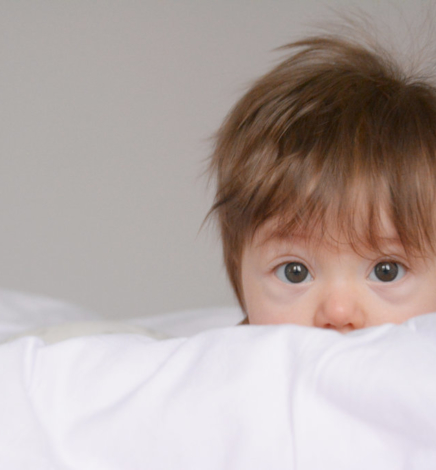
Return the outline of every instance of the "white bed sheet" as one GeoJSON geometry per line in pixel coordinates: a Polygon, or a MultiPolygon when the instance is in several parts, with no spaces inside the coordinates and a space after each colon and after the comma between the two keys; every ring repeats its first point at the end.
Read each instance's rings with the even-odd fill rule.
{"type": "Polygon", "coordinates": [[[29,335],[37,336],[50,344],[73,337],[100,334],[133,333],[151,335],[157,338],[189,336],[213,328],[223,327],[235,325],[243,319],[242,311],[237,307],[214,307],[183,310],[162,314],[152,314],[148,313],[141,317],[109,320],[94,312],[60,300],[13,291],[0,289],[0,343],[22,336],[29,335]]]}
{"type": "Polygon", "coordinates": [[[22,338],[0,346],[0,372],[2,379],[0,394],[0,469],[124,469],[202,469],[275,469],[372,470],[407,469],[428,470],[436,468],[436,313],[414,318],[402,325],[385,325],[342,335],[337,332],[289,325],[260,327],[248,326],[210,330],[190,337],[158,341],[139,335],[103,335],[72,339],[48,346],[37,338],[22,338]]]}
{"type": "Polygon", "coordinates": [[[51,298],[22,292],[0,289],[0,343],[12,337],[38,328],[46,327],[53,327],[67,323],[83,322],[88,321],[102,321],[103,317],[94,312],[79,307],[66,302],[51,298]]]}

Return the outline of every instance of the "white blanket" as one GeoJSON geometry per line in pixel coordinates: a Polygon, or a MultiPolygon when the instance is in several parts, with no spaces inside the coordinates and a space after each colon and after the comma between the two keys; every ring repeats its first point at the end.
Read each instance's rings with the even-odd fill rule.
{"type": "Polygon", "coordinates": [[[400,326],[386,325],[342,335],[333,331],[294,326],[244,326],[211,330],[191,337],[159,341],[139,335],[103,335],[71,339],[47,346],[38,338],[26,337],[0,345],[0,469],[155,470],[209,470],[304,469],[341,470],[436,469],[436,313],[417,317],[400,326]]]}

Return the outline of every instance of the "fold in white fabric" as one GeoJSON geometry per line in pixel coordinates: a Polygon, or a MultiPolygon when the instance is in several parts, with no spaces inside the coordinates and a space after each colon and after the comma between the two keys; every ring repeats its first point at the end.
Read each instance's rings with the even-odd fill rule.
{"type": "Polygon", "coordinates": [[[402,468],[423,470],[436,468],[436,313],[417,317],[401,325],[385,325],[342,335],[336,332],[290,325],[274,326],[245,326],[210,330],[191,337],[158,341],[138,335],[111,335],[76,338],[46,346],[39,338],[25,337],[0,346],[0,469],[158,470],[259,469],[385,470],[402,468]]]}

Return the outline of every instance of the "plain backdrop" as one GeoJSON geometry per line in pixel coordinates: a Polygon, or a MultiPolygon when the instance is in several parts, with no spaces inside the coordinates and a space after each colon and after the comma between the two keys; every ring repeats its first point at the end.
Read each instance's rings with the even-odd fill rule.
{"type": "Polygon", "coordinates": [[[208,187],[204,172],[211,149],[210,138],[234,103],[252,81],[277,63],[282,55],[273,49],[312,31],[309,26],[335,16],[330,7],[344,12],[357,5],[377,21],[391,25],[395,40],[401,42],[405,34],[404,17],[411,25],[432,1],[405,1],[227,0],[78,0],[72,1],[0,0],[0,287],[61,298],[114,318],[148,315],[184,309],[235,304],[221,260],[221,247],[213,226],[200,227],[213,199],[213,187],[208,187]]]}

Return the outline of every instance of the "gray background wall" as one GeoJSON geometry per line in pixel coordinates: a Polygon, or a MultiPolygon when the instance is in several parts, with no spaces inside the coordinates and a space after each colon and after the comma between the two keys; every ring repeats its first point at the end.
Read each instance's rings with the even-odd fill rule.
{"type": "Polygon", "coordinates": [[[249,82],[272,66],[280,56],[271,50],[298,37],[309,25],[330,15],[327,7],[348,8],[355,5],[392,25],[398,40],[404,36],[404,26],[396,26],[401,15],[412,21],[421,7],[432,3],[413,0],[394,2],[379,1],[253,0],[122,0],[34,1],[0,0],[0,284],[3,288],[16,289],[65,299],[113,318],[155,314],[181,309],[234,304],[233,297],[225,277],[218,240],[211,229],[198,230],[213,198],[202,173],[210,148],[209,138],[249,82]]]}

